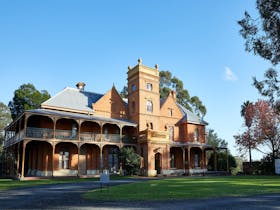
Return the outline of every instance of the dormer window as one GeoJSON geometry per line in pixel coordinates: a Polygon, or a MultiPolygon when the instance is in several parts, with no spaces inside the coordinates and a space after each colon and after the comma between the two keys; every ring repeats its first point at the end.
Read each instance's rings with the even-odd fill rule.
{"type": "Polygon", "coordinates": [[[147,83],[146,85],[146,89],[149,91],[152,91],[152,84],[151,83],[147,83]]]}
{"type": "Polygon", "coordinates": [[[136,85],[134,84],[132,84],[131,89],[132,92],[136,91],[136,85]]]}

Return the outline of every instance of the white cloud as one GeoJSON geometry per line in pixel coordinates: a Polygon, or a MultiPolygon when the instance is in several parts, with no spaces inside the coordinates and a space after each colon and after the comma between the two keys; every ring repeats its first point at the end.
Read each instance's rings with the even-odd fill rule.
{"type": "Polygon", "coordinates": [[[236,81],[238,79],[236,75],[233,73],[229,67],[225,67],[225,71],[224,76],[225,74],[225,79],[229,81],[236,81]]]}

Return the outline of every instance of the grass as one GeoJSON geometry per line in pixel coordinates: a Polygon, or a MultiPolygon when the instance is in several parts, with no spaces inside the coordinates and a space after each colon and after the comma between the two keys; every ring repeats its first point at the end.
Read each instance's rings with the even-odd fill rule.
{"type": "Polygon", "coordinates": [[[112,200],[110,201],[119,200],[127,201],[129,200],[133,201],[140,200],[166,200],[185,199],[208,198],[231,196],[242,196],[272,193],[280,193],[280,176],[233,176],[231,177],[197,177],[193,178],[187,177],[157,180],[121,185],[110,187],[109,190],[102,190],[98,189],[90,191],[83,195],[86,199],[103,200],[112,200]]]}

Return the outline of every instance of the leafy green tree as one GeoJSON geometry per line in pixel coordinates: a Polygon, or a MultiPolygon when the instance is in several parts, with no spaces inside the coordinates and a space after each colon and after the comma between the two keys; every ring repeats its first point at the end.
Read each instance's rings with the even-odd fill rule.
{"type": "Polygon", "coordinates": [[[43,102],[50,98],[50,94],[45,90],[39,91],[33,86],[35,85],[28,83],[30,84],[24,84],[20,86],[16,91],[15,89],[13,100],[9,102],[9,107],[11,111],[12,118],[14,119],[26,110],[34,109],[38,108],[41,104],[43,102]]]}
{"type": "Polygon", "coordinates": [[[271,63],[275,65],[279,63],[280,59],[280,17],[279,13],[280,9],[280,0],[256,0],[256,8],[259,13],[259,17],[252,18],[249,13],[245,10],[244,18],[237,23],[241,26],[240,33],[245,40],[245,50],[249,52],[253,52],[253,53],[262,57],[267,60],[271,61],[271,63]]]}
{"type": "Polygon", "coordinates": [[[124,86],[120,93],[120,96],[123,98],[128,98],[128,87],[126,86],[124,86]]]}
{"type": "Polygon", "coordinates": [[[186,108],[191,111],[193,111],[198,115],[202,117],[205,116],[206,112],[207,112],[206,108],[201,101],[198,96],[196,96],[190,97],[188,90],[184,89],[184,85],[182,81],[178,78],[174,76],[173,78],[171,72],[167,71],[160,71],[160,97],[162,98],[166,98],[170,92],[170,91],[175,90],[177,95],[176,98],[177,98],[177,102],[186,108]]]}
{"type": "Polygon", "coordinates": [[[7,107],[4,103],[0,102],[0,155],[2,152],[2,148],[4,137],[4,128],[12,121],[11,116],[11,115],[8,105],[7,107]]]}
{"type": "MultiPolygon", "coordinates": [[[[177,102],[187,109],[191,111],[193,111],[198,115],[202,117],[205,116],[207,111],[201,100],[200,100],[198,96],[196,96],[190,97],[188,90],[184,89],[184,85],[182,81],[178,78],[174,76],[173,78],[171,72],[167,71],[160,71],[159,76],[160,74],[160,98],[166,98],[171,91],[176,91],[176,94],[177,102]]],[[[125,85],[120,93],[121,97],[126,98],[127,98],[128,94],[128,89],[125,85]]]]}
{"type": "Polygon", "coordinates": [[[130,175],[132,175],[139,171],[140,165],[140,156],[136,153],[132,147],[124,147],[121,149],[120,156],[120,160],[122,161],[123,165],[123,169],[130,175]]]}
{"type": "MultiPolygon", "coordinates": [[[[211,146],[219,148],[219,147],[224,148],[225,148],[229,145],[228,144],[224,139],[218,137],[218,134],[213,130],[215,129],[209,129],[207,133],[207,144],[211,145],[211,146]]],[[[227,169],[227,156],[226,152],[222,151],[221,152],[217,152],[217,161],[218,159],[217,166],[217,170],[222,171],[226,171],[227,169]]],[[[214,154],[212,151],[211,153],[207,153],[208,163],[209,170],[213,170],[214,168],[214,154]]],[[[228,151],[228,154],[229,168],[233,168],[237,166],[236,165],[235,159],[228,151]]]]}
{"type": "Polygon", "coordinates": [[[267,70],[264,75],[265,79],[261,81],[258,81],[254,76],[253,79],[253,84],[256,88],[260,94],[268,99],[272,107],[275,108],[280,112],[280,99],[279,101],[280,93],[280,78],[277,71],[271,68],[267,70]]]}
{"type": "MultiPolygon", "coordinates": [[[[279,65],[280,57],[280,0],[256,0],[256,8],[259,14],[258,17],[252,18],[249,13],[245,11],[244,18],[237,23],[241,26],[240,34],[245,40],[245,50],[259,56],[271,62],[275,67],[278,63],[279,65]]],[[[280,79],[278,73],[276,69],[271,68],[266,71],[264,75],[265,79],[261,81],[257,80],[256,77],[253,77],[253,84],[256,88],[260,94],[262,96],[268,99],[269,105],[275,113],[274,117],[277,118],[279,117],[275,115],[280,115],[280,79]]],[[[236,135],[238,141],[244,139],[248,141],[252,138],[250,130],[255,130],[248,126],[247,133],[243,133],[243,135],[236,135]]],[[[272,125],[268,120],[263,120],[263,125],[265,125],[266,129],[272,131],[276,125],[272,125]],[[270,125],[272,127],[269,127],[266,125],[270,125]]],[[[272,152],[272,155],[275,156],[275,152],[272,152]]],[[[257,129],[257,133],[260,133],[259,129],[257,129]]],[[[253,114],[257,116],[258,112],[253,114]]]]}
{"type": "MultiPolygon", "coordinates": [[[[217,170],[220,171],[226,171],[227,169],[227,154],[224,152],[218,152],[217,155],[217,161],[218,159],[217,166],[217,170]]],[[[236,167],[237,167],[236,161],[234,157],[229,153],[228,155],[228,159],[229,169],[231,170],[236,167]]],[[[208,167],[211,169],[215,168],[214,167],[214,154],[211,154],[211,155],[208,161],[208,167]]]]}
{"type": "Polygon", "coordinates": [[[228,143],[223,139],[219,138],[217,133],[213,130],[215,129],[209,129],[207,133],[207,144],[208,144],[214,147],[222,147],[224,148],[228,146],[228,143]]]}

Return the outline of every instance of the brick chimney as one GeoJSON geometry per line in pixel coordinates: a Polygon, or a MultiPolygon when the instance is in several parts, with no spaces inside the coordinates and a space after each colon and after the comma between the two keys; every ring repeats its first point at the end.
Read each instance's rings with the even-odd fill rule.
{"type": "Polygon", "coordinates": [[[170,93],[174,100],[176,101],[176,91],[172,90],[170,93]]]}
{"type": "Polygon", "coordinates": [[[84,91],[84,88],[86,84],[83,82],[78,82],[76,85],[77,89],[81,91],[84,91]]]}

